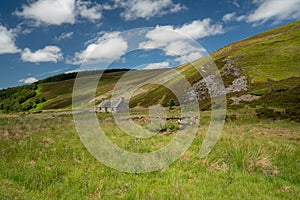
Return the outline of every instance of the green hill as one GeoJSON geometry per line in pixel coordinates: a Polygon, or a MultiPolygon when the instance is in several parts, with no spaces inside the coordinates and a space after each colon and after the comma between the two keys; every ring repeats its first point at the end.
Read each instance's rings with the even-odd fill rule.
{"type": "Polygon", "coordinates": [[[269,79],[277,81],[287,79],[291,77],[300,77],[300,21],[295,22],[269,31],[229,45],[217,51],[212,54],[215,60],[219,61],[226,56],[231,56],[235,59],[236,63],[246,69],[247,76],[251,81],[252,83],[265,82],[269,79]]]}
{"type": "MultiPolygon", "coordinates": [[[[233,69],[240,72],[240,77],[245,76],[248,82],[248,89],[238,92],[227,94],[228,100],[228,106],[233,108],[238,106],[231,106],[231,97],[239,97],[247,94],[261,97],[260,99],[249,103],[254,106],[259,105],[263,105],[263,107],[267,107],[279,109],[287,108],[299,110],[300,64],[300,21],[295,22],[243,40],[229,45],[211,54],[211,56],[221,73],[226,70],[229,71],[233,69]],[[228,60],[232,62],[231,69],[228,69],[228,60]]],[[[158,97],[172,96],[168,90],[162,87],[158,87],[149,92],[134,98],[130,105],[134,106],[138,104],[148,106],[154,102],[150,102],[156,100],[166,105],[168,101],[168,98],[162,101],[158,97]]],[[[201,81],[201,77],[196,70],[190,63],[178,67],[189,81],[193,84],[197,84],[201,81]]],[[[225,87],[228,87],[236,77],[229,73],[224,73],[222,77],[225,87]]],[[[209,99],[199,103],[203,110],[210,107],[209,99]]],[[[203,64],[203,59],[198,59],[192,65],[198,66],[203,64]]]]}
{"type": "MultiPolygon", "coordinates": [[[[264,108],[289,109],[294,108],[298,109],[299,101],[300,67],[300,21],[292,23],[246,39],[229,45],[211,54],[212,57],[221,73],[228,70],[228,62],[232,62],[233,69],[238,71],[241,77],[245,77],[248,83],[247,90],[242,90],[238,92],[233,92],[228,94],[228,106],[234,108],[247,104],[242,100],[240,106],[232,105],[232,98],[236,97],[238,98],[247,94],[261,97],[253,101],[246,103],[252,106],[263,106],[264,108]]],[[[4,111],[34,111],[52,109],[71,109],[73,84],[77,73],[65,75],[59,75],[42,80],[36,83],[31,86],[21,86],[16,89],[11,89],[1,90],[0,109],[4,111]],[[20,94],[27,88],[23,99],[18,99],[10,90],[17,90],[20,94]]],[[[138,93],[130,99],[130,107],[140,106],[147,107],[156,103],[160,103],[166,107],[171,98],[174,98],[174,94],[162,86],[148,85],[142,92],[138,93]]],[[[96,95],[98,97],[91,102],[99,103],[102,97],[104,96],[109,98],[116,83],[128,70],[113,70],[103,74],[96,95]]],[[[177,68],[189,81],[192,84],[196,85],[201,81],[201,77],[191,64],[185,64],[177,68]]],[[[237,77],[224,72],[222,76],[225,87],[230,86],[237,77]]],[[[125,81],[132,83],[138,83],[143,81],[136,70],[136,75],[132,75],[130,80],[125,81]]],[[[201,109],[208,109],[210,105],[209,98],[200,100],[201,109]]],[[[157,70],[150,70],[144,78],[148,78],[156,74],[157,70]]],[[[194,62],[193,65],[200,66],[204,63],[202,58],[194,62]]],[[[93,77],[98,75],[96,71],[92,72],[87,72],[87,76],[93,77]]]]}

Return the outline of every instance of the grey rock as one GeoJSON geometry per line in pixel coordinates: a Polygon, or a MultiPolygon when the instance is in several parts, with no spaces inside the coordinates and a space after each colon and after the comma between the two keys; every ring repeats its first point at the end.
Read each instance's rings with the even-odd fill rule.
{"type": "Polygon", "coordinates": [[[240,68],[236,66],[234,60],[230,58],[232,57],[228,57],[223,60],[224,64],[224,69],[221,74],[213,74],[211,74],[205,77],[193,85],[188,89],[185,92],[186,95],[183,100],[184,103],[189,103],[195,100],[195,97],[198,101],[202,100],[218,97],[218,96],[231,93],[239,92],[248,90],[248,84],[249,84],[247,79],[245,76],[241,76],[241,70],[240,68]],[[226,88],[224,88],[223,83],[219,80],[220,75],[223,77],[230,76],[235,78],[231,85],[226,88]]]}
{"type": "Polygon", "coordinates": [[[233,102],[231,105],[237,105],[242,101],[250,102],[256,100],[260,99],[261,98],[260,96],[256,96],[248,94],[247,95],[243,95],[239,97],[234,97],[230,98],[234,101],[233,102]]]}

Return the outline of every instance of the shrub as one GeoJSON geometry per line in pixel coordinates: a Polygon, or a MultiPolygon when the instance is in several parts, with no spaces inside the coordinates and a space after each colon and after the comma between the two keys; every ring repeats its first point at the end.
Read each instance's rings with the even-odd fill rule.
{"type": "Polygon", "coordinates": [[[171,123],[173,122],[168,122],[170,123],[166,123],[165,128],[166,131],[169,132],[175,132],[179,130],[179,125],[177,124],[171,123]]]}
{"type": "Polygon", "coordinates": [[[263,108],[259,108],[261,109],[256,109],[256,116],[259,118],[269,118],[276,119],[276,115],[273,109],[263,108]]]}
{"type": "Polygon", "coordinates": [[[266,93],[270,92],[270,89],[268,88],[263,88],[265,89],[257,90],[253,91],[249,93],[249,94],[257,96],[261,96],[265,94],[266,93]]]}
{"type": "Polygon", "coordinates": [[[283,113],[284,118],[287,118],[294,121],[299,122],[300,122],[300,108],[297,108],[293,110],[291,109],[285,109],[285,111],[283,113]]]}
{"type": "Polygon", "coordinates": [[[228,123],[228,121],[233,121],[237,120],[237,118],[236,114],[232,114],[234,115],[226,115],[225,119],[228,123]]]}
{"type": "Polygon", "coordinates": [[[256,109],[256,116],[260,118],[270,118],[274,120],[279,119],[289,119],[298,122],[300,122],[300,109],[293,109],[295,110],[289,109],[285,109],[285,111],[283,112],[275,111],[272,109],[264,108],[260,108],[262,109],[256,109]]]}
{"type": "Polygon", "coordinates": [[[34,101],[36,105],[37,104],[42,103],[47,101],[45,97],[41,97],[41,98],[34,99],[36,100],[34,101]]]}
{"type": "Polygon", "coordinates": [[[170,110],[174,108],[172,107],[175,106],[175,101],[172,97],[172,99],[170,99],[169,104],[168,102],[169,108],[170,110]]]}
{"type": "Polygon", "coordinates": [[[27,111],[33,108],[34,107],[34,103],[33,102],[30,102],[26,103],[26,104],[22,106],[22,110],[25,111],[27,111]]]}
{"type": "Polygon", "coordinates": [[[8,112],[17,112],[29,110],[33,107],[33,103],[27,104],[29,103],[26,103],[29,99],[36,96],[36,94],[35,90],[37,89],[37,85],[35,84],[30,84],[32,85],[17,86],[19,87],[10,88],[2,90],[0,90],[0,109],[5,111],[8,112]]]}

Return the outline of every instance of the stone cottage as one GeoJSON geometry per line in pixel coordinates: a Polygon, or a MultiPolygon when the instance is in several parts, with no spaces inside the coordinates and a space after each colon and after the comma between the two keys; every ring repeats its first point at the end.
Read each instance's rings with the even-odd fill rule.
{"type": "Polygon", "coordinates": [[[108,100],[102,99],[102,101],[99,105],[98,108],[98,112],[107,113],[117,113],[128,112],[129,110],[129,105],[125,102],[123,96],[122,98],[115,100],[108,100]]]}

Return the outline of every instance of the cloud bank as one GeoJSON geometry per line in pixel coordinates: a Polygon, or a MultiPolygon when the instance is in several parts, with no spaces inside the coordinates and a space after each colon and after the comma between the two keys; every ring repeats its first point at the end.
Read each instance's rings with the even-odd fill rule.
{"type": "Polygon", "coordinates": [[[114,7],[123,9],[125,10],[121,13],[121,17],[126,20],[134,20],[140,18],[147,19],[147,20],[153,17],[157,16],[161,16],[172,13],[176,13],[186,9],[187,8],[183,5],[179,4],[175,4],[172,0],[115,0],[115,4],[114,7]]]}
{"type": "Polygon", "coordinates": [[[0,24],[0,54],[12,53],[16,53],[20,51],[16,46],[15,43],[15,37],[12,30],[9,30],[5,27],[0,24]]]}
{"type": "Polygon", "coordinates": [[[75,24],[77,18],[81,17],[89,20],[93,21],[101,19],[102,15],[102,8],[100,4],[94,3],[89,2],[91,1],[71,0],[39,0],[31,2],[27,5],[23,5],[21,11],[17,11],[14,13],[18,16],[32,21],[35,26],[43,25],[54,25],[71,24],[75,24]]]}
{"type": "Polygon", "coordinates": [[[295,19],[300,18],[300,0],[254,0],[253,3],[257,4],[258,8],[248,16],[247,21],[248,22],[252,23],[253,22],[261,22],[263,23],[269,20],[282,21],[282,20],[291,19],[295,19]]]}
{"type": "Polygon", "coordinates": [[[206,51],[201,47],[191,43],[191,39],[197,40],[206,37],[224,33],[222,25],[216,24],[212,24],[212,20],[207,18],[203,20],[196,20],[190,23],[185,24],[181,27],[167,26],[158,26],[154,29],[150,31],[146,34],[147,41],[140,43],[139,47],[142,49],[162,49],[166,55],[171,56],[180,56],[175,60],[181,63],[191,62],[205,55],[206,51]]]}
{"type": "Polygon", "coordinates": [[[27,62],[37,63],[44,62],[52,62],[56,63],[64,58],[60,48],[55,46],[47,46],[44,48],[31,53],[31,50],[29,48],[25,48],[21,54],[21,57],[22,61],[27,62]]]}
{"type": "Polygon", "coordinates": [[[127,41],[124,40],[120,34],[120,32],[113,32],[109,33],[106,33],[102,36],[98,38],[94,39],[94,42],[88,45],[85,50],[75,53],[75,57],[70,63],[79,65],[81,64],[86,65],[84,64],[103,63],[108,63],[112,61],[114,60],[112,59],[117,59],[121,56],[127,52],[128,46],[127,41]]]}
{"type": "Polygon", "coordinates": [[[160,69],[167,68],[171,65],[170,64],[169,62],[161,62],[157,63],[152,63],[147,65],[144,69],[149,69],[147,70],[152,69],[160,69]]]}
{"type": "Polygon", "coordinates": [[[19,80],[19,82],[27,84],[30,84],[38,81],[39,80],[34,77],[30,77],[28,78],[19,80]]]}
{"type": "Polygon", "coordinates": [[[280,22],[284,20],[289,20],[296,19],[300,18],[300,0],[253,0],[252,2],[257,8],[252,11],[247,15],[244,15],[238,16],[236,12],[230,13],[224,15],[222,20],[225,22],[234,21],[246,21],[246,22],[254,24],[254,25],[259,24],[263,24],[267,22],[268,21],[280,22]]]}

